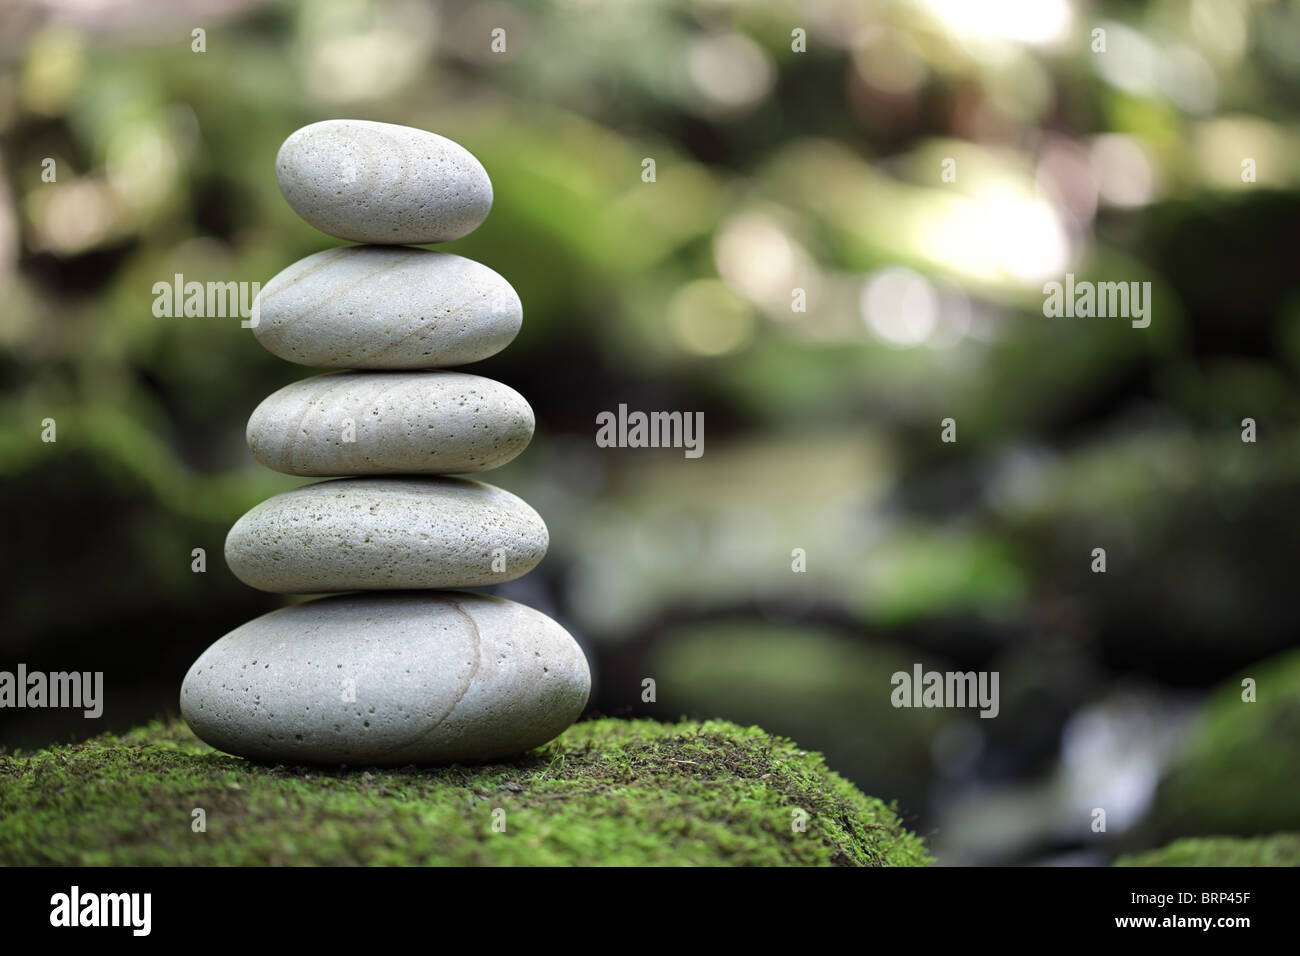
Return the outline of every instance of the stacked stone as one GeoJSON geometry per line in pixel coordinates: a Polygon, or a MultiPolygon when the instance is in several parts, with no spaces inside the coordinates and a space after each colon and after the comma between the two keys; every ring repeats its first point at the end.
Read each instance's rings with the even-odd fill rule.
{"type": "Polygon", "coordinates": [[[458,239],[480,225],[490,209],[493,191],[485,170],[470,153],[444,137],[412,128],[360,121],[328,121],[301,128],[284,142],[276,159],[280,189],[297,214],[327,234],[362,243],[309,255],[272,278],[260,295],[255,337],[285,360],[321,368],[350,369],[297,381],[262,401],[249,420],[246,439],[255,458],[272,469],[299,476],[347,476],[304,486],[258,504],[238,521],[226,539],[226,561],[242,582],[277,593],[354,592],[285,607],[241,626],[212,645],[191,667],[181,689],[181,713],[198,736],[218,749],[255,759],[292,763],[391,765],[481,761],[521,752],[550,740],[573,722],[585,707],[590,683],[587,661],[572,637],[546,615],[511,601],[452,589],[491,585],[520,577],[539,563],[549,545],[546,524],[524,501],[492,485],[448,475],[485,471],[515,458],[531,439],[535,418],[523,397],[502,383],[450,368],[492,356],[513,341],[522,321],[522,307],[511,286],[491,269],[462,257],[407,246],[458,239]]]}

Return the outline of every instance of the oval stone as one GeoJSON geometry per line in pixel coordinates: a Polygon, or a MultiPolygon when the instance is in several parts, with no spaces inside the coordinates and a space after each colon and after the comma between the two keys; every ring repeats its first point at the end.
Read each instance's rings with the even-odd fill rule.
{"type": "Polygon", "coordinates": [[[449,474],[485,471],[510,461],[528,445],[534,430],[534,416],[526,400],[512,388],[488,378],[450,370],[408,372],[342,372],[313,377],[290,384],[265,399],[252,414],[247,427],[247,443],[256,460],[277,471],[304,476],[403,474],[449,474]]]}
{"type": "Polygon", "coordinates": [[[518,333],[522,322],[522,305],[512,286],[490,268],[463,257],[419,249],[353,245],[322,251],[293,263],[270,280],[257,296],[254,335],[265,348],[286,361],[323,368],[420,369],[462,365],[485,359],[506,347],[518,333]]]}
{"type": "Polygon", "coordinates": [[[479,587],[516,579],[538,565],[549,544],[548,530],[539,515],[520,498],[494,486],[460,478],[347,478],[310,484],[273,497],[252,508],[234,524],[225,541],[225,558],[230,569],[242,582],[261,590],[284,593],[312,593],[329,591],[479,587]]]}
{"type": "Polygon", "coordinates": [[[523,752],[556,737],[580,715],[589,697],[590,673],[582,650],[562,627],[540,612],[508,600],[465,592],[346,595],[319,599],[274,611],[238,627],[207,649],[191,667],[181,687],[180,712],[195,734],[217,749],[253,759],[283,763],[393,765],[483,761],[523,752]]]}
{"type": "Polygon", "coordinates": [[[327,234],[361,243],[420,244],[453,240],[469,234],[485,220],[493,201],[492,185],[484,168],[468,150],[445,137],[412,127],[360,120],[328,120],[299,128],[283,142],[276,159],[277,177],[282,194],[298,216],[327,234]]]}

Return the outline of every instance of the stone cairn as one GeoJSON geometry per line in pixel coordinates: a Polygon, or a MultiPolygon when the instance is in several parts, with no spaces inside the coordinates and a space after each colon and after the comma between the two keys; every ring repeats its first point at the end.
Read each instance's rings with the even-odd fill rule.
{"type": "Polygon", "coordinates": [[[348,476],[306,485],[258,504],[236,523],[226,540],[225,557],[235,575],[254,588],[279,593],[345,592],[276,610],[234,630],[207,649],[191,667],[181,688],[181,713],[196,735],[220,750],[255,759],[285,763],[391,765],[482,761],[516,754],[555,738],[579,716],[587,701],[591,678],[583,652],[569,634],[546,615],[512,601],[453,589],[491,585],[520,577],[539,563],[549,545],[546,524],[524,501],[494,486],[448,475],[485,471],[515,458],[531,440],[535,417],[523,397],[502,383],[450,368],[486,358],[508,346],[520,328],[523,307],[511,286],[495,272],[469,259],[408,246],[459,239],[482,223],[492,204],[492,186],[481,163],[456,143],[426,131],[375,122],[336,120],[309,125],[290,135],[277,154],[278,185],[295,213],[324,233],[358,243],[313,254],[279,272],[259,296],[254,335],[269,351],[293,363],[342,370],[297,381],[264,400],[249,420],[246,439],[255,458],[272,469],[297,476],[348,476]]]}

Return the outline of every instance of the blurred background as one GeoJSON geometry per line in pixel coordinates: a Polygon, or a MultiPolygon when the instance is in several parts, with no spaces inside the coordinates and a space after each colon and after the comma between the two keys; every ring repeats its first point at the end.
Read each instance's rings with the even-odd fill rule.
{"type": "Polygon", "coordinates": [[[445,248],[489,264],[519,290],[526,320],[512,348],[472,369],[515,386],[536,409],[538,434],[520,459],[484,477],[530,501],[551,526],[552,550],[537,572],[495,591],[553,614],[584,643],[596,674],[591,710],[606,715],[723,717],[794,737],[867,792],[897,802],[943,863],[1094,863],[1180,835],[1265,833],[1300,828],[1300,665],[1295,573],[1300,552],[1300,259],[1300,4],[1280,1],[859,0],[491,3],[10,0],[0,13],[0,480],[4,492],[0,669],[105,671],[105,716],[90,723],[71,711],[0,710],[0,745],[29,748],[176,713],[179,682],[194,657],[226,631],[284,602],[235,581],[220,556],[228,527],[256,502],[303,482],[259,467],[244,448],[244,422],[265,395],[308,373],[263,351],[236,319],[154,317],[155,281],[266,281],[297,258],[339,243],[299,221],[279,194],[272,165],[280,142],[301,124],[341,116],[430,128],[466,145],[490,171],[497,199],[485,226],[445,248]],[[1001,714],[892,708],[889,675],[913,667],[1000,672],[1001,714]],[[618,408],[705,412],[705,451],[598,449],[594,417],[618,408]],[[1152,323],[1043,317],[1043,282],[1079,279],[1152,282],[1152,323]],[[1240,702],[1242,676],[1258,681],[1258,703],[1240,702]],[[952,417],[959,441],[940,442],[940,420],[952,417]],[[1090,571],[1095,547],[1107,549],[1107,573],[1090,571]],[[57,420],[57,443],[40,441],[44,418],[57,420]],[[190,571],[196,547],[207,549],[207,573],[190,571]],[[1245,417],[1257,421],[1258,442],[1240,440],[1245,417]],[[1107,833],[1090,829],[1096,807],[1107,810],[1107,833]]]}

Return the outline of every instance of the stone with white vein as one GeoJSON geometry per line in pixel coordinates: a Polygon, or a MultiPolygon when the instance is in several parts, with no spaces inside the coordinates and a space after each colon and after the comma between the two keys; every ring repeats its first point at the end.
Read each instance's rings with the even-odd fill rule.
{"type": "Polygon", "coordinates": [[[395,244],[424,244],[458,239],[481,225],[492,205],[493,193],[490,179],[480,162],[465,147],[435,133],[405,126],[369,121],[340,119],[323,121],[300,128],[284,141],[275,160],[278,183],[286,201],[301,218],[327,234],[357,242],[395,244]]]}
{"type": "Polygon", "coordinates": [[[248,511],[231,529],[224,544],[227,564],[239,580],[261,590],[283,593],[480,587],[505,582],[527,573],[540,562],[550,544],[546,524],[528,504],[505,490],[467,478],[346,478],[310,484],[270,498],[248,511]]]}
{"type": "Polygon", "coordinates": [[[525,399],[511,387],[481,376],[451,371],[421,371],[413,372],[343,372],[317,376],[292,383],[269,396],[254,410],[247,427],[247,443],[255,458],[268,467],[291,475],[310,476],[473,473],[493,468],[510,461],[528,445],[534,430],[534,414],[525,399]]]}
{"type": "Polygon", "coordinates": [[[487,358],[505,348],[515,337],[523,323],[520,300],[508,282],[488,267],[456,255],[406,247],[368,246],[337,247],[310,255],[285,268],[268,282],[255,300],[254,335],[265,348],[286,361],[317,367],[355,369],[422,369],[463,365],[487,358]]]}
{"type": "Polygon", "coordinates": [[[253,759],[285,763],[371,765],[436,764],[490,760],[523,752],[553,739],[579,716],[588,698],[591,677],[582,650],[561,626],[538,611],[507,600],[463,591],[340,595],[280,609],[246,623],[216,642],[191,666],[180,691],[181,713],[198,736],[217,749],[253,759]]]}

